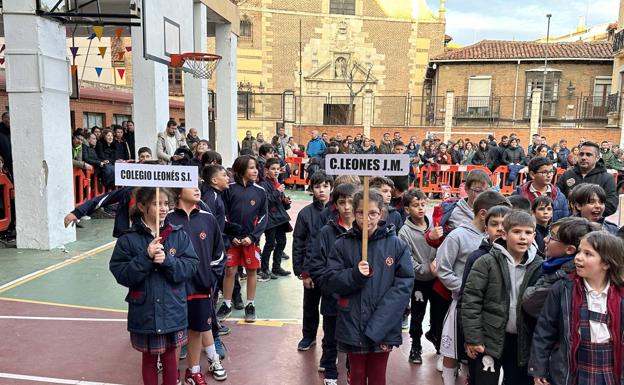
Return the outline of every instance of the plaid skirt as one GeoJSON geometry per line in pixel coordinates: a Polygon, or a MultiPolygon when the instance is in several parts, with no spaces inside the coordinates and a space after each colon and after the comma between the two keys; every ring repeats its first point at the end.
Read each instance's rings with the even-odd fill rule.
{"type": "Polygon", "coordinates": [[[177,331],[164,334],[143,334],[130,332],[130,336],[132,347],[142,353],[157,354],[162,354],[169,348],[177,348],[186,344],[188,340],[187,329],[177,331]]]}

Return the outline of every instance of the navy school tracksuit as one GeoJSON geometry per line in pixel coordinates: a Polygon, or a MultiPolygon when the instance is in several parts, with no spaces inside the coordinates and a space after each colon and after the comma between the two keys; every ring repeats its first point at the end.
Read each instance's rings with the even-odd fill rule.
{"type": "MultiPolygon", "coordinates": [[[[310,249],[310,242],[323,226],[321,215],[324,205],[319,201],[314,199],[312,203],[304,207],[298,214],[293,234],[292,258],[294,274],[301,279],[311,277],[307,268],[307,256],[310,249]]],[[[319,305],[321,297],[321,292],[317,285],[313,288],[309,289],[304,288],[303,301],[303,326],[302,331],[303,337],[312,340],[316,339],[319,321],[319,305]]]]}
{"type": "Polygon", "coordinates": [[[290,203],[287,203],[285,194],[277,189],[275,182],[267,176],[260,184],[262,188],[266,191],[268,211],[268,221],[265,232],[265,244],[261,256],[261,269],[267,273],[269,270],[269,260],[272,251],[273,253],[273,264],[272,269],[275,270],[281,268],[281,260],[286,244],[286,233],[291,231],[290,223],[290,217],[287,211],[290,207],[290,203]]]}
{"type": "Polygon", "coordinates": [[[95,197],[76,207],[72,212],[78,219],[88,215],[91,215],[100,208],[109,206],[114,204],[118,204],[118,208],[115,216],[113,232],[113,237],[118,238],[122,233],[124,231],[130,228],[130,213],[129,215],[130,203],[134,187],[124,187],[95,197]]]}
{"type": "Polygon", "coordinates": [[[325,368],[325,379],[338,379],[338,373],[336,364],[337,356],[336,329],[336,296],[327,288],[328,270],[328,259],[336,240],[339,235],[344,234],[347,230],[342,226],[338,224],[338,218],[335,220],[330,220],[328,224],[322,227],[319,233],[311,242],[304,268],[308,271],[316,286],[320,289],[322,294],[321,307],[321,313],[323,316],[323,327],[324,335],[322,343],[322,354],[320,366],[325,368]]]}

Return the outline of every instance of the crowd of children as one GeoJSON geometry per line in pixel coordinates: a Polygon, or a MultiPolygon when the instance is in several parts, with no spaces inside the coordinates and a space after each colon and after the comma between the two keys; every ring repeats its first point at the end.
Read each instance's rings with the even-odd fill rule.
{"type": "MultiPolygon", "coordinates": [[[[337,384],[339,371],[345,370],[351,385],[385,385],[389,353],[402,344],[403,314],[411,315],[409,363],[422,364],[422,336],[433,344],[438,355],[437,365],[444,385],[454,384],[460,372],[470,384],[538,384],[624,384],[622,361],[624,334],[624,242],[617,236],[618,227],[604,219],[606,195],[601,186],[584,183],[575,186],[566,199],[552,182],[552,163],[546,158],[534,157],[528,166],[531,179],[508,198],[499,193],[487,174],[479,170],[468,172],[464,186],[466,197],[441,203],[432,216],[426,215],[431,203],[421,190],[407,188],[405,177],[373,177],[366,213],[359,177],[330,177],[321,170],[310,176],[311,203],[299,211],[293,231],[288,212],[291,203],[280,181],[284,166],[266,149],[260,148],[260,159],[244,154],[235,160],[230,173],[215,161],[202,167],[202,186],[161,193],[159,202],[153,189],[122,190],[130,197],[121,210],[131,210],[111,258],[110,269],[118,282],[128,288],[128,327],[133,348],[143,353],[142,373],[145,384],[158,384],[157,361],[162,364],[163,384],[172,385],[180,380],[177,363],[182,345],[188,345],[188,368],[182,380],[191,385],[207,383],[199,364],[202,350],[208,355],[208,371],[217,381],[228,378],[215,345],[224,328],[219,323],[232,313],[232,307],[245,307],[245,322],[255,322],[256,283],[292,274],[282,267],[288,231],[293,233],[293,272],[303,285],[303,326],[298,351],[308,351],[315,343],[322,314],[322,354],[319,365],[326,385],[337,384]],[[362,259],[362,227],[368,217],[367,260],[362,259]],[[241,300],[239,280],[246,277],[246,304],[241,300]],[[340,351],[347,355],[347,366],[340,369],[337,358],[340,351]],[[428,304],[428,332],[423,331],[428,304]],[[170,211],[169,198],[175,199],[175,208],[170,211]],[[264,249],[258,247],[264,234],[264,249]],[[217,308],[220,290],[223,300],[217,308]]],[[[78,208],[70,223],[90,211],[78,208]]]]}

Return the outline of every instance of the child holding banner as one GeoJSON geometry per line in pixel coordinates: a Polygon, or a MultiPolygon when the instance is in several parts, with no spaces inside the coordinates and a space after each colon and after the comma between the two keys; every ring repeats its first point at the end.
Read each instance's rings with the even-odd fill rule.
{"type": "Polygon", "coordinates": [[[328,276],[326,290],[339,296],[337,302],[338,311],[336,329],[336,338],[339,350],[347,353],[350,364],[350,385],[385,385],[387,361],[392,347],[401,345],[402,341],[400,316],[408,304],[414,281],[413,266],[409,249],[381,219],[384,203],[381,195],[371,190],[368,212],[363,212],[364,200],[364,193],[356,193],[353,202],[355,217],[354,227],[337,240],[329,258],[327,272],[328,276]],[[364,222],[364,215],[368,216],[368,261],[361,261],[362,237],[361,229],[364,222]]]}
{"type": "Polygon", "coordinates": [[[136,195],[136,208],[133,214],[133,227],[119,237],[111,258],[109,266],[110,270],[119,284],[129,288],[129,292],[125,300],[129,303],[128,316],[128,327],[133,348],[143,353],[142,362],[142,376],[145,385],[158,385],[157,359],[160,353],[163,369],[163,385],[176,385],[178,376],[176,349],[187,342],[187,316],[185,283],[194,275],[199,261],[189,237],[179,226],[167,225],[160,229],[160,237],[154,237],[162,223],[157,218],[164,219],[169,209],[168,193],[164,189],[160,194],[160,200],[156,201],[156,188],[138,188],[136,195]]]}
{"type": "Polygon", "coordinates": [[[255,158],[249,155],[244,155],[237,158],[232,166],[235,182],[230,184],[230,188],[225,191],[224,198],[227,226],[232,230],[227,232],[232,244],[227,251],[227,266],[223,292],[224,300],[217,314],[218,319],[225,319],[231,314],[233,286],[238,266],[244,266],[247,272],[247,304],[245,308],[245,322],[255,322],[256,316],[254,301],[256,289],[256,273],[260,265],[260,250],[258,246],[259,241],[266,228],[268,220],[267,211],[267,199],[265,190],[255,183],[258,177],[258,164],[255,158]]]}

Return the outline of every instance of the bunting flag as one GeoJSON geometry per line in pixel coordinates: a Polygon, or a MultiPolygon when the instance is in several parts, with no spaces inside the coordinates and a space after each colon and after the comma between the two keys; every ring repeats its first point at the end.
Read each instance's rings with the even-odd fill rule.
{"type": "Polygon", "coordinates": [[[131,52],[132,51],[132,47],[130,46],[126,46],[125,48],[127,52],[131,52]]]}
{"type": "Polygon", "coordinates": [[[121,36],[123,32],[123,27],[119,27],[115,29],[115,35],[117,38],[121,37],[121,36]]]}
{"type": "Polygon", "coordinates": [[[117,71],[119,75],[120,79],[123,79],[125,73],[125,69],[123,68],[117,68],[117,71]]]}
{"type": "Polygon", "coordinates": [[[1,44],[3,45],[0,47],[0,53],[4,52],[5,48],[6,48],[5,44],[1,44]]]}
{"type": "Polygon", "coordinates": [[[100,77],[102,72],[102,67],[95,67],[95,71],[96,71],[98,77],[100,77]]]}
{"type": "Polygon", "coordinates": [[[72,75],[75,75],[77,72],[77,67],[78,69],[77,65],[73,64],[71,66],[71,71],[72,75]]]}
{"type": "Polygon", "coordinates": [[[102,26],[94,26],[92,27],[93,31],[98,39],[99,40],[101,40],[102,35],[103,37],[104,27],[102,26]]]}
{"type": "Polygon", "coordinates": [[[117,52],[115,56],[115,60],[118,61],[123,61],[124,59],[124,55],[125,55],[123,51],[121,52],[117,52]]]}
{"type": "Polygon", "coordinates": [[[98,47],[99,51],[99,55],[103,58],[104,58],[107,48],[106,46],[100,46],[102,47],[98,47]]]}
{"type": "Polygon", "coordinates": [[[5,61],[5,58],[3,57],[1,58],[0,59],[0,65],[4,65],[5,61]]]}
{"type": "Polygon", "coordinates": [[[69,48],[71,49],[70,50],[72,54],[73,58],[76,58],[79,47],[73,46],[69,48]]]}
{"type": "Polygon", "coordinates": [[[93,32],[86,38],[90,40],[91,40],[95,38],[96,36],[97,35],[93,32]]]}

